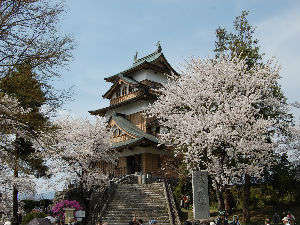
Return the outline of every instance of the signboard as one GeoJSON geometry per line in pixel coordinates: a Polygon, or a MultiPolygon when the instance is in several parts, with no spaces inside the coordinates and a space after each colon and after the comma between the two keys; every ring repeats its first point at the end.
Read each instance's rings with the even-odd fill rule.
{"type": "Polygon", "coordinates": [[[76,211],[75,216],[77,218],[84,218],[85,216],[85,211],[79,210],[80,211],[76,211]]]}

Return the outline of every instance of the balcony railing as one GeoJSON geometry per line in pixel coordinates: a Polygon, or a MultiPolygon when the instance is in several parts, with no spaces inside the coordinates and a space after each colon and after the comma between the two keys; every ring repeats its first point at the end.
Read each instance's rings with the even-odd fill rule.
{"type": "Polygon", "coordinates": [[[116,98],[112,98],[110,101],[111,106],[112,105],[117,104],[126,100],[132,99],[133,98],[139,95],[140,92],[139,91],[135,91],[135,92],[130,93],[126,95],[121,96],[116,98]]]}

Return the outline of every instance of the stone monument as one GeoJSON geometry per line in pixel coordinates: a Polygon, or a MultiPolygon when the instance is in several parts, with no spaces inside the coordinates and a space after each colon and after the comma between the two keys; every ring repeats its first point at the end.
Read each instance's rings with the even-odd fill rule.
{"type": "Polygon", "coordinates": [[[208,184],[208,175],[207,171],[193,171],[192,173],[192,177],[193,197],[193,210],[194,218],[195,220],[204,219],[208,219],[209,217],[209,205],[208,184]]]}

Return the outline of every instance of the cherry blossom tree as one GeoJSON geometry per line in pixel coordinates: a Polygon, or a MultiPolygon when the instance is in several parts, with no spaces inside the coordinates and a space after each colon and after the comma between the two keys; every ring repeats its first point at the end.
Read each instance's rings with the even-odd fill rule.
{"type": "MultiPolygon", "coordinates": [[[[11,168],[6,168],[5,163],[6,165],[6,161],[2,160],[1,159],[0,174],[0,188],[1,198],[0,211],[4,212],[7,215],[12,215],[13,207],[13,189],[14,187],[18,189],[19,193],[20,193],[25,196],[33,195],[35,194],[36,186],[36,182],[35,184],[36,179],[32,176],[28,176],[24,174],[20,174],[20,176],[16,178],[10,169],[11,168]]],[[[19,211],[22,210],[19,207],[19,211]]]]}
{"type": "MultiPolygon", "coordinates": [[[[30,127],[22,118],[31,112],[31,108],[24,109],[16,98],[11,97],[6,94],[0,93],[0,138],[1,136],[0,145],[0,192],[2,193],[5,203],[4,207],[7,214],[13,207],[14,214],[17,214],[18,210],[18,192],[24,195],[33,194],[35,190],[35,179],[34,175],[39,175],[33,173],[31,174],[27,172],[36,167],[34,163],[39,162],[37,157],[44,154],[45,148],[49,142],[44,133],[38,133],[30,128],[30,127]],[[32,144],[26,146],[30,148],[34,147],[38,149],[37,154],[31,155],[28,153],[21,155],[19,150],[19,145],[18,138],[29,140],[31,140],[32,144]]],[[[29,153],[29,149],[27,149],[29,153]]]]}
{"type": "Polygon", "coordinates": [[[102,161],[114,164],[117,158],[115,154],[110,151],[110,132],[107,127],[107,125],[103,118],[97,118],[94,123],[87,119],[76,119],[69,117],[60,119],[55,122],[58,127],[55,140],[56,142],[53,152],[50,152],[50,164],[51,172],[55,174],[59,173],[62,174],[61,179],[66,183],[73,181],[75,181],[81,185],[85,190],[89,190],[92,186],[100,183],[105,177],[102,172],[97,166],[100,161],[102,161]]]}
{"type": "Polygon", "coordinates": [[[280,67],[271,60],[263,65],[254,65],[249,69],[245,60],[222,55],[217,59],[207,59],[193,58],[188,60],[179,77],[171,77],[168,83],[161,90],[161,94],[157,101],[149,107],[149,115],[157,118],[161,126],[165,128],[160,135],[161,142],[174,147],[176,154],[181,154],[190,169],[206,169],[213,178],[214,186],[218,189],[222,189],[225,185],[243,181],[245,174],[255,177],[260,177],[264,167],[273,165],[273,152],[277,145],[275,137],[280,138],[283,134],[283,128],[287,128],[288,124],[266,114],[260,111],[276,109],[276,112],[286,113],[288,109],[274,94],[274,89],[278,84],[280,67]]]}
{"type": "Polygon", "coordinates": [[[26,129],[26,125],[20,122],[19,119],[20,116],[25,114],[29,112],[30,110],[31,109],[26,110],[21,107],[17,99],[0,92],[0,127],[1,143],[2,147],[5,141],[9,140],[3,135],[6,134],[16,134],[22,136],[26,135],[27,134],[26,129]]]}
{"type": "MultiPolygon", "coordinates": [[[[292,129],[292,131],[293,135],[290,137],[286,139],[288,140],[283,141],[283,150],[289,150],[289,156],[290,160],[295,161],[300,161],[300,119],[299,117],[297,121],[296,119],[296,125],[290,129],[292,129]]],[[[300,107],[300,102],[297,101],[293,103],[290,105],[299,111],[300,107]]],[[[280,149],[280,152],[282,152],[282,149],[280,149]]]]}

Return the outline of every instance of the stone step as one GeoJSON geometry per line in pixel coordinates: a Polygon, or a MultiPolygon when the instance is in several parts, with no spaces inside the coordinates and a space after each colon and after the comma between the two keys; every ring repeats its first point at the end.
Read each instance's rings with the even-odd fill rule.
{"type": "Polygon", "coordinates": [[[113,214],[114,215],[120,215],[118,216],[127,215],[135,215],[133,214],[140,215],[150,215],[163,216],[167,216],[168,214],[168,212],[163,210],[159,211],[147,210],[129,210],[123,209],[119,210],[113,209],[115,210],[110,210],[105,213],[104,216],[113,214]]]}
{"type": "MultiPolygon", "coordinates": [[[[112,222],[110,222],[109,225],[128,225],[129,221],[123,223],[117,222],[118,223],[112,222]]],[[[172,225],[169,223],[165,223],[159,222],[159,225],[172,225]]],[[[148,224],[148,221],[144,221],[144,224],[148,224]]],[[[106,222],[105,220],[104,222],[106,222]]]]}
{"type": "Polygon", "coordinates": [[[165,212],[160,214],[152,212],[137,212],[131,211],[133,212],[129,212],[125,214],[125,213],[110,212],[107,214],[103,216],[108,217],[114,216],[119,217],[125,217],[133,215],[135,215],[143,217],[153,217],[157,216],[155,217],[165,218],[169,218],[168,213],[165,212]]]}
{"type": "Polygon", "coordinates": [[[122,192],[116,192],[118,193],[114,195],[118,197],[118,196],[131,197],[129,198],[136,197],[143,198],[147,197],[154,198],[164,198],[164,195],[156,194],[139,193],[134,193],[130,192],[132,193],[131,195],[129,191],[128,193],[122,192]]]}
{"type": "Polygon", "coordinates": [[[115,206],[126,207],[127,205],[127,208],[135,208],[140,209],[142,207],[147,207],[152,209],[154,208],[161,209],[159,208],[164,208],[167,206],[163,203],[160,204],[156,203],[134,203],[132,204],[124,202],[113,202],[108,205],[110,207],[117,207],[115,206]]]}
{"type": "Polygon", "coordinates": [[[133,191],[131,190],[139,191],[143,191],[150,192],[154,191],[159,192],[163,192],[164,190],[163,188],[159,188],[153,187],[155,188],[148,188],[150,189],[146,188],[129,188],[125,187],[127,188],[118,187],[117,190],[124,191],[133,191]]]}
{"type": "MultiPolygon", "coordinates": [[[[133,218],[124,219],[118,220],[120,219],[109,219],[103,218],[102,221],[104,222],[108,222],[109,225],[111,224],[120,223],[127,223],[127,225],[128,225],[129,221],[133,220],[131,219],[133,218]]],[[[149,220],[152,220],[153,219],[157,220],[158,224],[168,224],[171,222],[168,220],[160,220],[154,217],[150,217],[151,218],[149,219],[149,217],[141,218],[143,217],[138,218],[141,219],[144,221],[144,225],[145,223],[147,224],[149,220]]]]}
{"type": "Polygon", "coordinates": [[[117,190],[124,191],[133,191],[131,190],[140,191],[152,192],[154,191],[158,192],[162,192],[165,190],[162,188],[155,188],[147,189],[131,188],[122,188],[118,187],[117,190]]]}
{"type": "Polygon", "coordinates": [[[125,213],[129,213],[133,211],[138,212],[152,212],[159,213],[166,212],[168,211],[164,208],[161,208],[157,209],[157,207],[150,207],[146,208],[146,207],[143,209],[139,208],[119,207],[110,207],[109,206],[108,211],[113,212],[119,211],[120,212],[125,213]]]}
{"type": "Polygon", "coordinates": [[[159,186],[163,186],[163,183],[161,182],[155,182],[157,183],[145,184],[119,184],[119,186],[123,186],[124,187],[128,186],[135,187],[133,186],[138,187],[146,187],[159,186]]]}
{"type": "Polygon", "coordinates": [[[137,209],[141,209],[141,207],[145,207],[144,208],[153,210],[156,209],[162,209],[166,208],[166,206],[161,204],[141,204],[143,203],[135,204],[130,204],[126,203],[128,204],[118,203],[112,203],[108,205],[108,207],[109,209],[118,207],[119,208],[137,209]]]}
{"type": "Polygon", "coordinates": [[[165,191],[162,189],[155,189],[157,188],[153,189],[131,189],[133,188],[126,189],[128,188],[124,189],[122,188],[118,188],[116,189],[122,192],[133,192],[131,191],[146,192],[157,193],[157,192],[162,193],[165,191]]]}
{"type": "Polygon", "coordinates": [[[120,195],[121,194],[130,196],[133,195],[148,196],[155,196],[160,197],[164,196],[164,193],[161,193],[161,194],[150,192],[152,193],[148,192],[150,193],[143,192],[129,191],[128,192],[122,191],[117,190],[116,195],[120,195]]]}
{"type": "Polygon", "coordinates": [[[125,189],[117,189],[117,191],[126,193],[129,192],[127,193],[132,193],[133,191],[139,193],[155,194],[163,194],[164,192],[164,190],[141,190],[125,189]]]}
{"type": "Polygon", "coordinates": [[[141,205],[143,204],[135,205],[120,205],[116,204],[114,205],[108,205],[108,209],[115,209],[119,210],[123,209],[134,210],[143,210],[141,211],[150,210],[163,210],[167,207],[160,205],[141,205]],[[143,208],[145,209],[142,209],[143,208]]]}
{"type": "Polygon", "coordinates": [[[117,191],[116,195],[114,196],[134,196],[149,197],[147,196],[152,197],[164,197],[164,195],[163,194],[147,193],[142,192],[144,193],[131,192],[133,191],[129,192],[125,192],[117,191]]]}
{"type": "Polygon", "coordinates": [[[154,199],[154,200],[158,199],[159,200],[165,200],[165,197],[159,196],[145,196],[133,194],[134,195],[128,195],[130,194],[123,195],[120,193],[119,193],[115,195],[115,198],[118,199],[129,199],[144,200],[142,199],[149,200],[154,199]]]}
{"type": "Polygon", "coordinates": [[[118,220],[131,220],[135,215],[138,218],[154,218],[158,220],[166,221],[169,220],[169,216],[167,215],[160,216],[158,215],[152,214],[154,215],[148,214],[150,215],[146,214],[136,214],[132,213],[134,214],[122,215],[123,216],[118,215],[110,214],[106,216],[102,217],[105,219],[108,219],[113,220],[111,219],[118,220]]]}
{"type": "MultiPolygon", "coordinates": [[[[129,221],[131,221],[132,217],[130,220],[126,221],[111,221],[101,220],[104,222],[108,222],[109,225],[128,225],[129,221]]],[[[161,225],[170,225],[170,222],[168,221],[158,221],[158,224],[161,225]]],[[[144,224],[148,224],[149,220],[152,220],[152,217],[151,219],[145,218],[147,219],[142,219],[144,222],[144,224]]]]}
{"type": "Polygon", "coordinates": [[[150,190],[157,189],[162,190],[165,188],[161,185],[162,186],[158,185],[160,186],[132,186],[118,185],[117,188],[122,189],[129,189],[144,190],[150,190]]]}
{"type": "Polygon", "coordinates": [[[118,203],[122,204],[127,203],[125,204],[130,203],[149,203],[153,204],[154,203],[161,204],[166,201],[165,199],[161,198],[162,199],[158,198],[146,198],[148,199],[143,198],[139,199],[135,198],[124,198],[118,197],[111,202],[112,203],[118,203]]]}
{"type": "Polygon", "coordinates": [[[131,194],[133,195],[127,194],[125,195],[124,193],[122,196],[122,193],[119,193],[115,195],[116,198],[120,198],[125,199],[123,198],[134,199],[160,199],[164,200],[166,198],[162,196],[153,196],[145,195],[131,194]]]}
{"type": "Polygon", "coordinates": [[[128,222],[132,220],[133,216],[143,220],[146,225],[150,219],[156,219],[160,225],[170,225],[169,217],[166,205],[167,204],[165,196],[164,188],[162,183],[154,183],[152,184],[139,185],[137,184],[119,184],[117,188],[113,199],[108,205],[107,211],[102,218],[102,222],[107,222],[114,225],[120,225],[124,224],[128,225],[128,222]]]}
{"type": "Polygon", "coordinates": [[[126,190],[128,189],[122,189],[124,190],[117,189],[117,191],[126,193],[128,192],[130,193],[135,192],[140,193],[155,194],[162,194],[165,192],[162,190],[136,190],[130,189],[126,190]]]}

